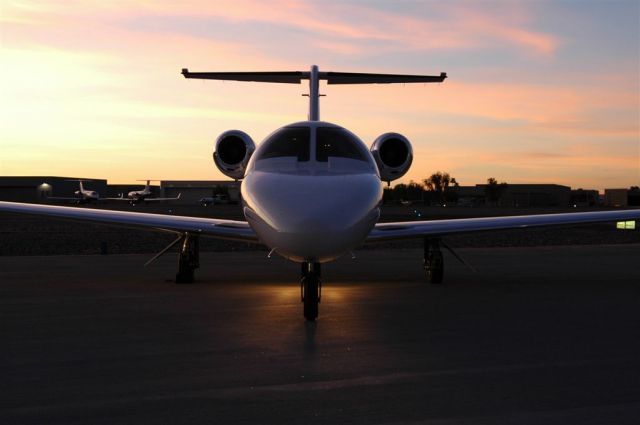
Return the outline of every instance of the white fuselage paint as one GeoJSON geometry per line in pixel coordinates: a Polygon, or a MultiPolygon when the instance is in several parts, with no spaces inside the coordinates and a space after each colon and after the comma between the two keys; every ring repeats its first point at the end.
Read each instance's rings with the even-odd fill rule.
{"type": "Polygon", "coordinates": [[[323,263],[332,260],[362,244],[379,218],[383,191],[378,169],[372,156],[363,142],[355,137],[366,161],[343,158],[331,158],[324,162],[317,161],[315,129],[319,127],[341,128],[327,122],[305,121],[287,127],[309,127],[311,133],[309,161],[299,162],[294,158],[279,158],[259,159],[265,144],[259,146],[249,162],[241,188],[244,216],[262,242],[282,256],[297,262],[310,261],[323,263]]]}
{"type": "Polygon", "coordinates": [[[127,194],[127,198],[133,200],[143,200],[147,197],[149,197],[152,193],[148,186],[145,189],[137,191],[131,191],[127,194]]]}
{"type": "Polygon", "coordinates": [[[97,192],[93,191],[85,190],[81,190],[83,191],[75,191],[74,194],[79,198],[86,201],[94,200],[98,200],[99,196],[97,192]]]}

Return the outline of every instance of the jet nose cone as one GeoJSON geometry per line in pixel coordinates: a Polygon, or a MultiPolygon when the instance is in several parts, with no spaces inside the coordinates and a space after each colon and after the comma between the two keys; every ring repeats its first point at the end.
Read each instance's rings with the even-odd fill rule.
{"type": "Polygon", "coordinates": [[[360,244],[377,221],[382,193],[382,189],[379,178],[372,174],[359,174],[324,176],[301,175],[288,175],[272,173],[257,173],[243,182],[243,198],[246,204],[245,215],[263,241],[282,254],[295,259],[334,257],[360,244]]]}

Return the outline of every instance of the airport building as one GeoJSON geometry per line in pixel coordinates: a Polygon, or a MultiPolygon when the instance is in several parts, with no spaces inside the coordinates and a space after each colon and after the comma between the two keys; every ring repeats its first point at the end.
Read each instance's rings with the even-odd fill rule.
{"type": "Polygon", "coordinates": [[[604,202],[605,206],[614,207],[624,207],[628,206],[628,189],[617,189],[605,189],[604,202]]]}
{"type": "Polygon", "coordinates": [[[0,176],[0,200],[6,201],[36,203],[45,202],[47,197],[53,196],[58,197],[75,197],[74,192],[79,189],[79,184],[77,180],[85,180],[84,189],[96,191],[102,196],[105,196],[107,192],[107,181],[103,179],[95,179],[79,177],[47,176],[0,176]]]}
{"type": "Polygon", "coordinates": [[[457,205],[464,206],[480,206],[486,204],[486,196],[484,188],[480,184],[475,186],[460,186],[456,189],[457,191],[457,205]]]}
{"type": "Polygon", "coordinates": [[[500,204],[504,206],[519,207],[565,207],[570,205],[571,193],[571,188],[567,186],[552,184],[508,184],[506,189],[500,200],[500,204]]]}
{"type": "Polygon", "coordinates": [[[640,206],[640,187],[636,186],[628,191],[627,195],[628,205],[631,206],[640,206]]]}
{"type": "MultiPolygon", "coordinates": [[[[517,207],[547,207],[552,206],[565,207],[570,205],[572,192],[571,187],[553,184],[508,184],[499,198],[498,205],[502,206],[517,207]]],[[[480,184],[473,186],[459,186],[457,189],[458,199],[457,204],[463,206],[471,206],[488,204],[485,188],[487,184],[480,184]]],[[[588,191],[593,192],[597,195],[597,191],[588,191]]]]}
{"type": "Polygon", "coordinates": [[[596,190],[574,189],[576,190],[571,190],[571,198],[570,202],[572,206],[580,207],[591,206],[597,206],[601,204],[599,192],[596,190]]]}

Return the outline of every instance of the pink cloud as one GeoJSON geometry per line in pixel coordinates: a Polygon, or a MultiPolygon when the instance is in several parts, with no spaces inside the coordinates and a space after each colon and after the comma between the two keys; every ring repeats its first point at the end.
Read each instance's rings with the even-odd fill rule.
{"type": "Polygon", "coordinates": [[[534,53],[549,56],[553,55],[560,46],[560,41],[557,37],[538,31],[525,28],[522,22],[522,13],[517,13],[507,14],[499,17],[491,16],[476,9],[468,8],[460,8],[456,10],[457,17],[464,27],[468,36],[475,36],[486,37],[490,40],[505,42],[514,46],[522,48],[534,53]]]}
{"type": "MultiPolygon", "coordinates": [[[[528,23],[522,19],[522,9],[506,8],[497,18],[478,8],[453,6],[445,4],[431,5],[438,13],[437,17],[429,18],[413,16],[400,12],[383,11],[364,5],[321,4],[298,0],[279,0],[268,2],[253,0],[237,0],[223,4],[196,0],[177,3],[163,2],[151,4],[143,1],[113,4],[98,1],[68,2],[66,9],[26,2],[26,6],[10,8],[4,19],[15,24],[26,24],[31,31],[38,31],[38,27],[57,28],[83,27],[83,21],[90,25],[85,33],[92,39],[100,29],[108,34],[119,29],[118,22],[124,19],[133,20],[145,17],[182,17],[198,19],[219,19],[238,23],[255,22],[297,29],[318,48],[338,54],[347,56],[406,50],[415,51],[480,48],[496,48],[511,46],[536,54],[550,56],[556,52],[560,44],[556,37],[527,27],[528,23]]],[[[61,36],[58,30],[50,33],[53,43],[61,36]]],[[[143,33],[142,29],[136,33],[136,38],[143,33]]]]}

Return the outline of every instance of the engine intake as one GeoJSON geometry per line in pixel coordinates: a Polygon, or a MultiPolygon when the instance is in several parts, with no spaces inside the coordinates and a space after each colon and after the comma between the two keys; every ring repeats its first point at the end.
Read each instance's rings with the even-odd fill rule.
{"type": "Polygon", "coordinates": [[[213,155],[213,159],[216,166],[223,174],[236,180],[242,179],[246,170],[247,165],[251,156],[255,150],[255,144],[249,135],[239,130],[230,130],[223,133],[217,138],[213,155]]]}
{"type": "Polygon", "coordinates": [[[412,146],[408,139],[402,135],[397,133],[385,133],[378,137],[373,143],[370,149],[380,172],[381,180],[389,182],[403,176],[409,169],[413,160],[412,146]]]}

